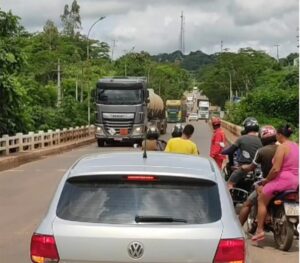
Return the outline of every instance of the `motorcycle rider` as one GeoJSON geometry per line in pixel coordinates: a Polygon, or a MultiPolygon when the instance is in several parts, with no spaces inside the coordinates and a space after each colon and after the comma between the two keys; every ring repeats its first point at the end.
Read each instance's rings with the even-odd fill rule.
{"type": "Polygon", "coordinates": [[[216,117],[212,117],[211,121],[213,129],[214,129],[213,135],[211,140],[210,155],[216,162],[220,169],[222,169],[222,165],[225,158],[225,156],[221,154],[221,153],[225,146],[226,141],[225,134],[221,127],[221,122],[220,118],[216,117]]]}
{"type": "Polygon", "coordinates": [[[164,147],[163,143],[159,140],[158,141],[160,134],[158,128],[155,126],[151,126],[147,129],[146,138],[146,142],[145,139],[142,143],[142,150],[144,150],[146,145],[146,150],[149,151],[163,151],[165,147],[164,147]]]}
{"type": "MultiPolygon", "coordinates": [[[[254,158],[251,164],[246,165],[242,165],[241,168],[244,172],[248,172],[253,171],[260,165],[264,179],[268,174],[272,167],[272,160],[275,154],[278,145],[275,143],[277,142],[276,135],[277,133],[274,127],[270,125],[265,125],[260,130],[259,136],[263,145],[263,147],[259,149],[256,153],[254,158]]],[[[243,205],[240,211],[239,218],[241,225],[244,225],[249,215],[252,206],[256,204],[258,195],[255,189],[249,196],[243,205]]]]}
{"type": "Polygon", "coordinates": [[[173,128],[171,134],[173,138],[180,137],[182,136],[183,128],[184,130],[184,125],[180,123],[177,123],[173,128]]]}
{"type": "Polygon", "coordinates": [[[259,127],[258,121],[252,117],[247,117],[243,123],[244,129],[242,132],[243,135],[238,138],[235,143],[230,146],[221,152],[224,155],[229,155],[232,159],[232,157],[236,151],[239,151],[239,155],[237,157],[238,169],[232,172],[228,180],[227,184],[229,189],[233,188],[248,174],[239,168],[245,164],[251,164],[257,150],[262,147],[261,141],[258,137],[259,127]]]}

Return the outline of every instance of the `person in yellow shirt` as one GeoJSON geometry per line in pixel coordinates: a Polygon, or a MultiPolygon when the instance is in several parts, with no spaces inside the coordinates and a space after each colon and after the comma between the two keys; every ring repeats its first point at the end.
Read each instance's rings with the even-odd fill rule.
{"type": "Polygon", "coordinates": [[[193,143],[190,139],[194,133],[194,129],[193,125],[189,124],[184,127],[181,137],[173,138],[169,140],[165,149],[165,152],[174,153],[187,154],[196,155],[200,154],[195,143],[193,143]]]}

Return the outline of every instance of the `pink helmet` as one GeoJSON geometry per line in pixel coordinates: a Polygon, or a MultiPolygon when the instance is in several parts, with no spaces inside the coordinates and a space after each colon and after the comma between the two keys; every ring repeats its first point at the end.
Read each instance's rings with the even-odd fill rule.
{"type": "Polygon", "coordinates": [[[273,126],[269,125],[266,125],[261,128],[259,134],[261,141],[264,146],[267,145],[275,143],[277,141],[276,138],[276,134],[277,134],[276,130],[273,126]]]}
{"type": "Polygon", "coordinates": [[[260,130],[260,138],[262,138],[262,139],[271,137],[276,136],[276,132],[277,133],[275,128],[274,127],[270,125],[265,125],[267,126],[263,126],[260,130]]]}

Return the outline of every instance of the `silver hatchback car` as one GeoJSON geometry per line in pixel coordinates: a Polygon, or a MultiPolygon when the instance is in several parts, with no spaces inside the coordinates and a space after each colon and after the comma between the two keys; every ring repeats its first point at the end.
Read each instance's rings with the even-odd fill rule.
{"type": "Polygon", "coordinates": [[[182,263],[186,262],[209,263],[247,263],[245,235],[236,217],[229,194],[217,166],[209,159],[184,155],[150,152],[145,160],[140,152],[121,153],[89,155],[81,159],[70,168],[62,179],[46,216],[31,238],[31,261],[37,263],[45,262],[76,263],[128,263],[132,262],[155,263],[182,263]]]}

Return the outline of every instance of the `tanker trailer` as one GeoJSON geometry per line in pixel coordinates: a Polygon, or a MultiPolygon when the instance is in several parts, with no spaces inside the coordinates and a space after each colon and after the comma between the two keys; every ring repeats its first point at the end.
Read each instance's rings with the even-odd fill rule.
{"type": "Polygon", "coordinates": [[[165,116],[165,110],[164,103],[161,97],[155,93],[153,89],[148,89],[149,93],[149,101],[147,105],[147,113],[148,123],[152,125],[156,125],[161,134],[165,134],[166,132],[167,126],[167,122],[165,116]]]}

